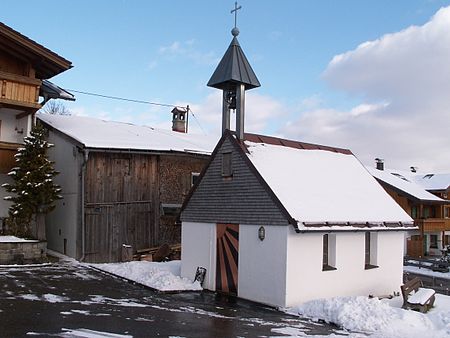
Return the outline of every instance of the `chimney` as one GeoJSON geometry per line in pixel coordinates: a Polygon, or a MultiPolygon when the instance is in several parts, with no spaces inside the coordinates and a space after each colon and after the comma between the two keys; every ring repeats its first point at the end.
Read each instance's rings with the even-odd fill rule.
{"type": "Polygon", "coordinates": [[[172,123],[172,130],[177,132],[186,133],[187,133],[187,123],[186,119],[187,113],[187,109],[185,108],[180,107],[176,107],[170,112],[173,114],[172,123]]]}
{"type": "Polygon", "coordinates": [[[384,169],[384,160],[380,158],[377,158],[375,159],[376,163],[376,169],[383,171],[384,169]]]}

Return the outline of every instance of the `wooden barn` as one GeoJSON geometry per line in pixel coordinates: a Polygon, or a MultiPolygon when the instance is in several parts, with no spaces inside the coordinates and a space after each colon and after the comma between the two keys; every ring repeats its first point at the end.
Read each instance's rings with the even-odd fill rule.
{"type": "Polygon", "coordinates": [[[62,98],[70,100],[74,100],[73,96],[46,80],[71,68],[71,62],[62,57],[4,24],[0,22],[0,231],[2,230],[3,219],[7,217],[10,203],[3,199],[8,193],[1,187],[2,183],[10,183],[8,173],[15,164],[15,155],[18,148],[23,146],[24,137],[28,136],[33,124],[33,117],[37,110],[41,108],[46,101],[52,98],[62,98]]]}
{"type": "MultiPolygon", "coordinates": [[[[116,262],[121,260],[122,245],[130,245],[134,251],[167,243],[171,244],[180,242],[180,227],[175,224],[177,214],[186,195],[206,163],[215,142],[206,136],[194,135],[173,131],[84,117],[37,114],[38,119],[49,131],[49,141],[56,144],[49,154],[60,174],[57,178],[57,182],[62,188],[64,198],[46,220],[48,245],[49,248],[86,262],[116,262]]],[[[179,122],[174,120],[174,125],[179,122]]]]}

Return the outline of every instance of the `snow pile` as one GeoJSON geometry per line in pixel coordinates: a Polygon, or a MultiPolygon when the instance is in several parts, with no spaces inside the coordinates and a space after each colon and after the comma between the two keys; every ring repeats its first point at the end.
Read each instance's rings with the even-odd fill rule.
{"type": "Polygon", "coordinates": [[[0,236],[0,243],[16,243],[33,242],[39,242],[36,240],[28,240],[23,238],[19,238],[14,236],[0,236]]]}
{"type": "Polygon", "coordinates": [[[203,290],[199,282],[193,282],[185,278],[180,277],[181,273],[181,261],[176,261],[165,262],[157,263],[159,262],[136,261],[121,263],[89,264],[91,266],[96,268],[144,285],[161,291],[170,291],[203,290]]]}
{"type": "Polygon", "coordinates": [[[400,308],[402,301],[401,296],[388,301],[375,298],[371,299],[364,297],[339,297],[328,299],[323,299],[307,302],[297,307],[287,309],[286,312],[303,316],[309,317],[316,320],[321,319],[341,326],[348,330],[352,331],[368,333],[373,337],[388,338],[413,337],[449,337],[450,333],[450,297],[438,295],[435,303],[436,307],[431,310],[426,314],[400,308]]]}

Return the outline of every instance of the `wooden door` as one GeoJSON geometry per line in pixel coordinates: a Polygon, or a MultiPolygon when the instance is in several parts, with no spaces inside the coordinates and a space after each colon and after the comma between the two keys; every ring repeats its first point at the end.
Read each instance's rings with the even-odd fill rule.
{"type": "Polygon", "coordinates": [[[91,204],[85,208],[86,240],[86,257],[84,261],[94,263],[113,262],[117,262],[121,261],[123,244],[131,245],[133,250],[137,250],[150,247],[154,244],[154,231],[151,221],[151,206],[150,202],[145,201],[141,202],[101,204],[91,204]]]}
{"type": "Polygon", "coordinates": [[[216,270],[216,291],[237,295],[238,279],[238,264],[239,242],[239,225],[235,224],[217,224],[217,247],[216,270]]]}

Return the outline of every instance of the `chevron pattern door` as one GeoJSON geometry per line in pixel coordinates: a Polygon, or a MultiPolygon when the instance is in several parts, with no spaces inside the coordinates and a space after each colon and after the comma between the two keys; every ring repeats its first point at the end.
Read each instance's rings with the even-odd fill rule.
{"type": "Polygon", "coordinates": [[[216,273],[216,291],[237,295],[238,277],[238,265],[239,243],[239,224],[217,224],[217,250],[216,273]]]}

